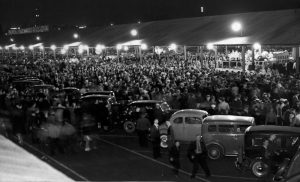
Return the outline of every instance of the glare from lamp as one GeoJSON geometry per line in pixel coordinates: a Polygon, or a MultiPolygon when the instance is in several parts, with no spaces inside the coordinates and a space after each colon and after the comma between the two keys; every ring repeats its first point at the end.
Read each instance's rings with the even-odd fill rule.
{"type": "Polygon", "coordinates": [[[56,46],[55,45],[51,45],[50,47],[52,51],[53,49],[53,52],[56,48],[56,46]]]}
{"type": "Polygon", "coordinates": [[[239,22],[233,22],[231,26],[231,29],[236,32],[240,31],[242,28],[242,24],[239,22]]]}
{"type": "Polygon", "coordinates": [[[66,54],[67,50],[65,49],[61,49],[61,54],[66,54]]]}
{"type": "Polygon", "coordinates": [[[128,46],[124,46],[124,51],[128,51],[129,50],[128,46]]]}
{"type": "Polygon", "coordinates": [[[122,49],[122,45],[121,44],[117,44],[116,47],[117,50],[121,50],[122,49]]]}
{"type": "Polygon", "coordinates": [[[34,46],[30,45],[29,48],[31,50],[35,49],[34,48],[34,46]]]}
{"type": "Polygon", "coordinates": [[[79,35],[76,33],[73,34],[74,39],[78,39],[79,35]]]}
{"type": "Polygon", "coordinates": [[[169,48],[172,50],[176,50],[177,49],[177,45],[175,43],[171,43],[173,44],[170,44],[169,48]]]}
{"type": "Polygon", "coordinates": [[[259,43],[255,43],[254,42],[253,47],[255,50],[260,50],[261,48],[261,44],[259,43]]]}
{"type": "Polygon", "coordinates": [[[39,35],[38,37],[37,35],[36,40],[38,40],[39,42],[40,38],[39,35]]]}
{"type": "Polygon", "coordinates": [[[136,29],[132,29],[130,33],[131,33],[132,36],[137,36],[138,32],[136,29]]]}
{"type": "Polygon", "coordinates": [[[207,49],[211,50],[214,49],[214,44],[212,43],[208,43],[207,45],[207,49]]]}
{"type": "Polygon", "coordinates": [[[149,47],[145,44],[141,44],[141,49],[143,50],[145,50],[149,47]]]}
{"type": "Polygon", "coordinates": [[[24,50],[25,48],[22,44],[19,48],[20,50],[24,50]]]}

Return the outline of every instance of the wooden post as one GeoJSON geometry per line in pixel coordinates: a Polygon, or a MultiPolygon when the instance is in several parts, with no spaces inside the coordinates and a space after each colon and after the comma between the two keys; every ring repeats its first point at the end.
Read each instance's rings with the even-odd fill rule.
{"type": "Polygon", "coordinates": [[[246,70],[245,69],[245,45],[242,45],[242,68],[244,74],[246,70]]]}
{"type": "Polygon", "coordinates": [[[296,62],[296,73],[299,73],[300,69],[299,67],[300,65],[300,60],[299,55],[300,57],[299,53],[300,55],[299,51],[300,47],[298,46],[296,47],[294,47],[293,50],[294,54],[293,52],[294,58],[294,59],[296,62]]]}
{"type": "Polygon", "coordinates": [[[187,57],[186,46],[183,46],[184,52],[184,57],[186,61],[187,59],[187,57]]]}

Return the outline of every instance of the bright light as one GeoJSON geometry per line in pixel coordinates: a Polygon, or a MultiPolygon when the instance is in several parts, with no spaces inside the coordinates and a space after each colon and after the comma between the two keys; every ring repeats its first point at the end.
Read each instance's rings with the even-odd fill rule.
{"type": "Polygon", "coordinates": [[[159,47],[155,47],[155,52],[156,54],[160,54],[164,52],[164,50],[163,49],[159,47]]]}
{"type": "Polygon", "coordinates": [[[141,49],[143,50],[145,50],[149,47],[145,44],[141,44],[141,49]]]}
{"type": "Polygon", "coordinates": [[[19,49],[24,50],[25,48],[22,44],[19,48],[19,49]]]}
{"type": "Polygon", "coordinates": [[[10,48],[7,46],[5,46],[5,49],[8,50],[10,48]]]}
{"type": "Polygon", "coordinates": [[[97,44],[95,48],[97,50],[101,50],[105,49],[105,46],[100,44],[97,44]]]}
{"type": "Polygon", "coordinates": [[[14,42],[14,39],[12,38],[9,39],[11,40],[9,41],[14,42]]]}
{"type": "Polygon", "coordinates": [[[112,24],[111,22],[110,26],[114,26],[113,22],[112,24]]]}
{"type": "Polygon", "coordinates": [[[78,49],[78,53],[81,54],[84,52],[83,47],[80,45],[78,49]]]}
{"type": "Polygon", "coordinates": [[[68,45],[64,45],[63,48],[64,50],[68,50],[69,48],[69,46],[68,45]]]}
{"type": "Polygon", "coordinates": [[[173,44],[170,44],[169,49],[172,50],[176,50],[177,49],[177,45],[175,43],[171,43],[173,44]]]}
{"type": "Polygon", "coordinates": [[[232,23],[231,27],[233,31],[237,32],[241,30],[242,28],[242,26],[240,22],[235,22],[233,23],[232,23]]]}
{"type": "Polygon", "coordinates": [[[89,48],[89,46],[85,45],[84,44],[83,49],[88,50],[89,48]]]}
{"type": "Polygon", "coordinates": [[[34,46],[30,45],[29,48],[31,50],[35,49],[34,48],[34,46]]]}
{"type": "Polygon", "coordinates": [[[132,36],[137,36],[138,32],[136,29],[132,29],[130,33],[131,33],[132,36]]]}
{"type": "Polygon", "coordinates": [[[253,47],[255,50],[260,50],[261,48],[261,44],[257,43],[255,43],[254,42],[253,47]]]}
{"type": "Polygon", "coordinates": [[[139,24],[142,22],[140,21],[136,22],[139,24]]]}
{"type": "Polygon", "coordinates": [[[52,51],[53,49],[53,52],[56,48],[56,46],[55,45],[51,45],[50,47],[52,51]]]}
{"type": "Polygon", "coordinates": [[[12,48],[13,50],[17,50],[19,49],[15,46],[13,46],[12,48]]]}
{"type": "Polygon", "coordinates": [[[211,50],[214,49],[214,44],[212,43],[208,43],[207,45],[207,49],[211,50]]]}
{"type": "Polygon", "coordinates": [[[61,49],[61,54],[66,54],[67,50],[65,49],[61,49]]]}
{"type": "Polygon", "coordinates": [[[2,47],[0,45],[0,50],[2,50],[2,47]]]}
{"type": "Polygon", "coordinates": [[[42,45],[38,47],[40,48],[38,49],[43,50],[44,48],[44,46],[42,45]]]}
{"type": "Polygon", "coordinates": [[[124,50],[127,51],[129,50],[128,46],[124,46],[124,50]]]}
{"type": "Polygon", "coordinates": [[[77,33],[74,33],[73,36],[76,40],[79,36],[77,33]]]}
{"type": "Polygon", "coordinates": [[[39,42],[40,38],[39,35],[38,37],[37,35],[36,40],[38,40],[39,42]]]}
{"type": "Polygon", "coordinates": [[[122,45],[121,44],[117,44],[116,48],[117,50],[121,50],[122,49],[122,45]]]}

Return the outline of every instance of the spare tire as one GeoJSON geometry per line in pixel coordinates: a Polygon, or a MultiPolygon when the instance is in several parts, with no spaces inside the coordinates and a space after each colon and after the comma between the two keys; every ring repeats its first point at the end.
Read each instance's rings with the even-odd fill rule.
{"type": "Polygon", "coordinates": [[[124,121],[123,127],[126,133],[133,133],[135,131],[136,127],[135,128],[135,123],[131,121],[126,121],[125,123],[124,121]]]}

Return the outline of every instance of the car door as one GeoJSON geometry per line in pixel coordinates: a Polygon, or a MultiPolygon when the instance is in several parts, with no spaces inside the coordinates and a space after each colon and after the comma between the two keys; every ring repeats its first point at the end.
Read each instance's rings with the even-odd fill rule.
{"type": "Polygon", "coordinates": [[[225,155],[236,155],[238,151],[238,144],[235,131],[235,128],[233,124],[219,124],[218,127],[220,138],[220,142],[224,148],[224,151],[225,155]]]}
{"type": "Polygon", "coordinates": [[[172,133],[171,133],[174,140],[184,140],[184,128],[183,117],[177,116],[178,117],[171,118],[171,123],[172,133]]]}
{"type": "Polygon", "coordinates": [[[195,139],[197,135],[201,135],[201,131],[202,119],[201,117],[194,116],[192,117],[185,117],[184,122],[184,140],[187,141],[191,141],[195,140],[195,139]]]}

